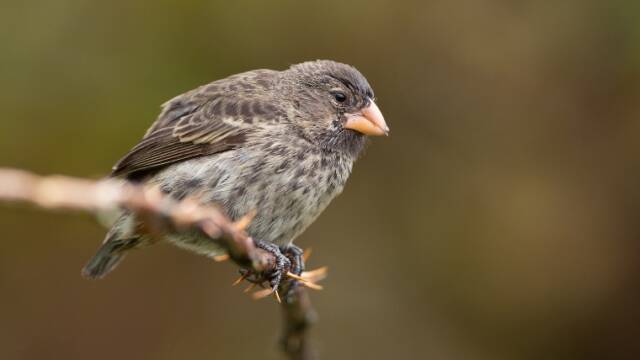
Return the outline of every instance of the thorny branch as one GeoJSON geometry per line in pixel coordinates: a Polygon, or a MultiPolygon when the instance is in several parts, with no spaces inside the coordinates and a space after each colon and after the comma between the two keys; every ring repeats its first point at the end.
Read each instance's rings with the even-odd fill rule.
{"type": "MultiPolygon", "coordinates": [[[[41,208],[52,210],[72,210],[95,213],[120,209],[125,209],[134,213],[150,235],[191,230],[199,230],[226,249],[229,258],[242,268],[252,270],[258,273],[273,270],[275,266],[275,258],[273,254],[255,247],[254,242],[244,231],[254,214],[249,214],[234,223],[220,209],[212,206],[201,206],[195,197],[177,201],[165,196],[157,189],[112,179],[97,181],[61,176],[40,176],[21,170],[0,168],[0,202],[17,202],[31,204],[41,208]]],[[[305,360],[314,359],[315,355],[309,343],[308,329],[314,321],[316,316],[310,301],[306,288],[321,288],[314,283],[324,278],[326,268],[303,273],[301,278],[288,273],[289,278],[282,287],[285,292],[292,289],[282,302],[284,326],[281,342],[282,350],[290,360],[305,360]],[[294,286],[295,281],[304,286],[294,286]]],[[[254,297],[258,298],[270,295],[270,288],[254,293],[254,297]]]]}

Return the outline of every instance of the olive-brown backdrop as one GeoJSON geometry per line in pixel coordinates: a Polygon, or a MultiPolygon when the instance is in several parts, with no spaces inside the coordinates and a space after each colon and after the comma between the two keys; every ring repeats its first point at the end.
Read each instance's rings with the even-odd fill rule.
{"type": "MultiPolygon", "coordinates": [[[[369,0],[365,1],[178,1],[0,0],[0,166],[16,166],[34,171],[98,178],[141,137],[165,100],[203,83],[253,68],[280,68],[309,59],[328,58],[356,65],[373,85],[393,136],[375,140],[357,165],[345,192],[297,242],[315,249],[309,266],[329,265],[331,272],[324,291],[311,294],[322,320],[312,333],[323,359],[637,359],[640,355],[640,238],[640,2],[619,0],[515,1],[434,0],[430,1],[369,0]]],[[[274,301],[255,302],[230,285],[237,269],[164,245],[133,254],[106,280],[91,283],[78,274],[106,232],[91,216],[40,212],[30,208],[1,206],[0,215],[0,359],[278,359],[275,343],[280,319],[274,301]]]]}

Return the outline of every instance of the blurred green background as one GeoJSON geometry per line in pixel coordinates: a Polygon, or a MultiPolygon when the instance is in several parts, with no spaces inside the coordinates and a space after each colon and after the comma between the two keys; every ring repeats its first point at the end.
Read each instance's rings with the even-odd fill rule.
{"type": "MultiPolygon", "coordinates": [[[[167,99],[209,81],[254,68],[282,69],[305,60],[326,58],[354,64],[370,79],[393,135],[374,141],[356,167],[346,190],[296,243],[315,248],[309,267],[329,265],[331,273],[324,291],[311,294],[321,318],[312,335],[323,359],[640,359],[640,141],[640,3],[636,1],[567,0],[563,2],[442,0],[424,1],[177,1],[0,0],[0,164],[36,171],[99,178],[140,138],[167,99]]],[[[41,212],[28,207],[0,207],[0,359],[279,359],[275,343],[281,320],[274,301],[255,302],[230,285],[236,275],[236,268],[163,245],[132,254],[113,274],[99,283],[81,279],[79,272],[106,232],[91,216],[41,212]]]]}

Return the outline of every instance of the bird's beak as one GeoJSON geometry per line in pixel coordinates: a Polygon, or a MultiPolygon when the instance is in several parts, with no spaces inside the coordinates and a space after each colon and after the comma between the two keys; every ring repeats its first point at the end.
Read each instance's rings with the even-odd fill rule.
{"type": "Polygon", "coordinates": [[[372,100],[370,104],[360,112],[352,114],[346,114],[347,119],[344,125],[344,128],[350,129],[361,133],[367,135],[375,136],[388,135],[389,129],[379,108],[372,100]]]}

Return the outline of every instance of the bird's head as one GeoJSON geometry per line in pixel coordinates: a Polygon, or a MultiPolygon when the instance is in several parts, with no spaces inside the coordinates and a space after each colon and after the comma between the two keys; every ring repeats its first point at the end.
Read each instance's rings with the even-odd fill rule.
{"type": "Polygon", "coordinates": [[[388,135],[389,129],[380,110],[374,101],[375,97],[372,89],[365,77],[354,67],[344,64],[326,60],[319,60],[294,65],[289,69],[285,71],[286,96],[296,111],[295,124],[297,131],[311,141],[317,143],[328,150],[346,151],[357,155],[365,144],[366,136],[388,135]]]}

